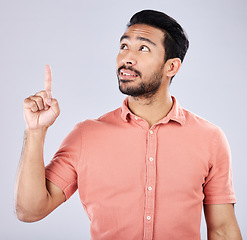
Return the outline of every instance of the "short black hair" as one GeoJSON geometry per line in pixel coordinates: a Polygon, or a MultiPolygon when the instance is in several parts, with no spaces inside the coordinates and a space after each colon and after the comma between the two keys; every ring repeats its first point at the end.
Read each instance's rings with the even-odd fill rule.
{"type": "Polygon", "coordinates": [[[166,14],[165,13],[153,10],[142,10],[142,11],[135,13],[131,18],[127,26],[128,28],[133,25],[138,24],[143,24],[151,26],[159,29],[164,32],[164,37],[165,59],[165,63],[168,59],[175,58],[179,58],[183,63],[184,58],[189,46],[189,41],[183,29],[177,22],[177,21],[166,14]]]}

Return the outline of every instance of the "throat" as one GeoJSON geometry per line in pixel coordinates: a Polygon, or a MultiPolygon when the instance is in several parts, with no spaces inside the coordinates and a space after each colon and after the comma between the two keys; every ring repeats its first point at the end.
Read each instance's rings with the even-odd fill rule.
{"type": "Polygon", "coordinates": [[[161,99],[158,100],[154,98],[148,98],[143,99],[136,97],[128,97],[128,106],[131,111],[137,116],[147,121],[150,127],[152,126],[162,119],[169,113],[172,108],[173,104],[173,101],[170,95],[165,98],[161,100],[161,99]]]}

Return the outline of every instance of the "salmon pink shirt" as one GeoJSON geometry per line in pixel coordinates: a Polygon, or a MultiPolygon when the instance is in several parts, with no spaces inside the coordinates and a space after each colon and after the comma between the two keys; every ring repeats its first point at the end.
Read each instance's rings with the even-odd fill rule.
{"type": "Polygon", "coordinates": [[[90,231],[92,240],[200,240],[201,213],[203,204],[216,204],[235,203],[235,198],[232,183],[230,153],[227,141],[221,129],[181,107],[173,96],[173,106],[169,114],[150,128],[147,122],[132,113],[128,108],[126,98],[122,107],[104,115],[96,120],[87,120],[75,126],[72,132],[65,138],[50,164],[46,168],[46,178],[62,189],[68,199],[78,188],[81,202],[91,222],[90,231]]]}

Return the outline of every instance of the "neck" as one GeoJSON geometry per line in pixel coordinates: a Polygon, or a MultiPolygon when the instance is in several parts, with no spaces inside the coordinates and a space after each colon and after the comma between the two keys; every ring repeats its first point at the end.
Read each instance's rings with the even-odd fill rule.
{"type": "Polygon", "coordinates": [[[160,93],[158,92],[153,96],[149,98],[139,97],[133,97],[129,96],[128,99],[128,106],[131,111],[136,115],[147,121],[150,127],[152,126],[167,115],[171,109],[172,108],[173,102],[170,94],[168,90],[164,93],[164,92],[160,93]]]}

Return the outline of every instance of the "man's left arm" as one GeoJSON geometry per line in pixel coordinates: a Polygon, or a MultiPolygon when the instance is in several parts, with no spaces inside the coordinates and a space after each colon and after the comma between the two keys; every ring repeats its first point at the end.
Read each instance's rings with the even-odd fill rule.
{"type": "Polygon", "coordinates": [[[207,230],[208,240],[242,240],[242,239],[239,227],[236,218],[234,210],[234,205],[232,204],[204,204],[204,212],[207,225],[207,230]]]}

